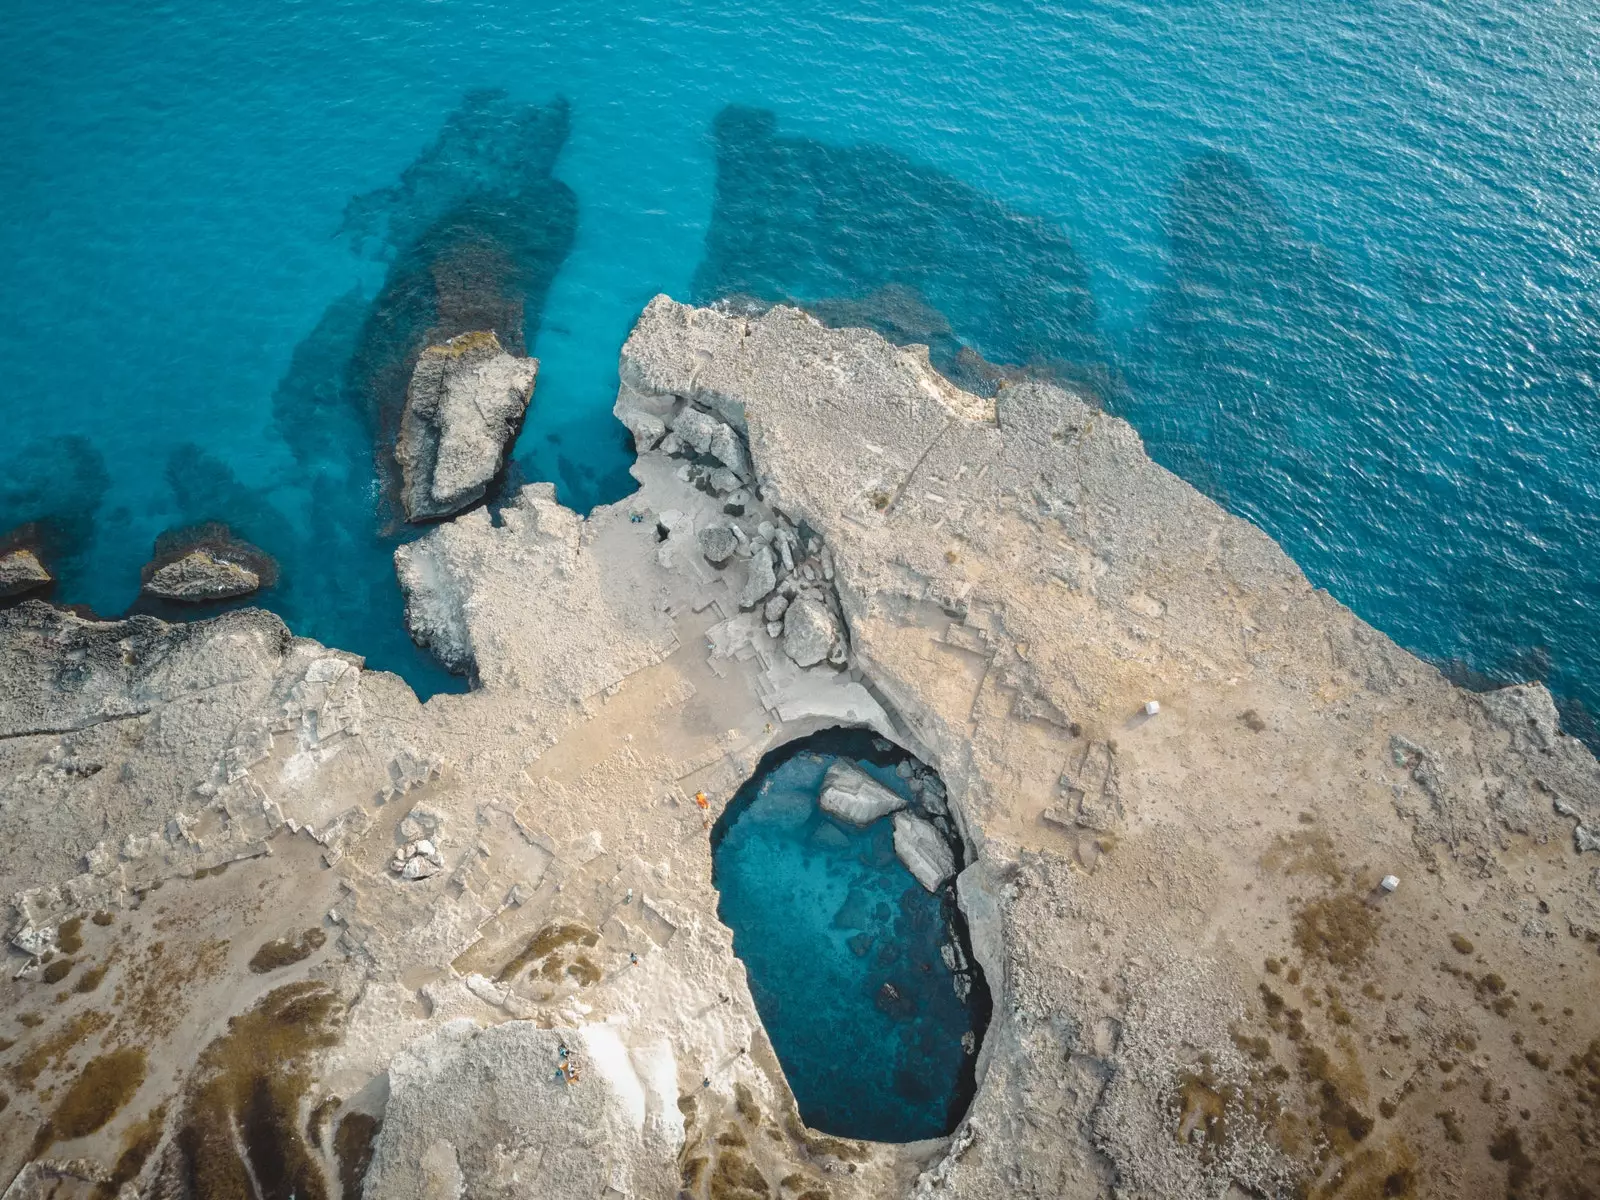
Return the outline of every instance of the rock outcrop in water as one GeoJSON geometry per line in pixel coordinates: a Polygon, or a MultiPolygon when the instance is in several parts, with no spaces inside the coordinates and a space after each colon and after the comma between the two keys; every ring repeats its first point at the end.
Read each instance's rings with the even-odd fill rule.
{"type": "Polygon", "coordinates": [[[955,860],[950,846],[942,834],[929,822],[909,813],[900,812],[894,815],[894,845],[897,856],[922,886],[929,892],[936,892],[954,876],[956,867],[955,860]]]}
{"type": "Polygon", "coordinates": [[[535,385],[538,361],[506,354],[493,332],[474,332],[460,335],[422,352],[408,387],[394,454],[401,470],[401,497],[408,521],[419,522],[450,516],[483,498],[491,481],[503,468],[506,454],[520,427],[535,385]]]}
{"type": "Polygon", "coordinates": [[[1461,691],[1316,589],[1267,537],[1151,463],[1130,427],[1057,387],[1008,382],[989,400],[955,389],[919,353],[782,308],[751,318],[655,300],[624,347],[618,408],[638,437],[637,494],[580,519],[539,485],[431,528],[402,557],[412,631],[474,674],[476,690],[419,704],[401,684],[249,610],[190,625],[90,622],[30,601],[0,612],[0,877],[11,881],[11,962],[0,983],[8,1104],[0,1132],[0,1171],[20,1197],[108,1186],[159,1195],[288,1163],[299,1195],[354,1195],[507,1197],[601,1188],[623,1195],[1000,1198],[1575,1194],[1597,1175],[1600,931],[1600,764],[1558,726],[1537,684],[1483,696],[1461,691]],[[954,889],[996,1004],[976,1057],[976,1093],[952,1138],[898,1147],[822,1136],[802,1125],[716,912],[706,829],[771,748],[834,724],[866,726],[936,768],[944,787],[909,779],[920,810],[958,830],[967,850],[954,889]],[[842,636],[827,660],[804,667],[784,649],[788,616],[803,598],[837,617],[842,636]],[[719,566],[699,535],[716,525],[737,544],[719,566]],[[86,1126],[72,1097],[114,1078],[86,1126]],[[260,1073],[260,1046],[290,1048],[292,1067],[260,1073]],[[394,872],[396,851],[437,871],[394,872]]]}
{"type": "Polygon", "coordinates": [[[142,588],[147,595],[162,599],[187,603],[200,603],[234,598],[250,594],[260,586],[261,580],[257,573],[246,566],[221,557],[205,549],[195,549],[172,561],[153,570],[142,588]]]}
{"type": "Polygon", "coordinates": [[[829,766],[818,801],[823,811],[857,826],[864,826],[906,807],[905,799],[864,772],[844,761],[829,766]]]}
{"type": "Polygon", "coordinates": [[[52,577],[33,552],[27,549],[14,549],[0,556],[0,599],[10,598],[52,583],[52,577]]]}

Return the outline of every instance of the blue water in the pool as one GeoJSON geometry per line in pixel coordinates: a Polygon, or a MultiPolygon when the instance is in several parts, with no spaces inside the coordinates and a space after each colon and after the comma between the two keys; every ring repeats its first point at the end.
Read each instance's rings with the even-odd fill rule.
{"type": "Polygon", "coordinates": [[[825,1133],[902,1143],[950,1133],[970,1100],[975,1047],[988,1018],[987,995],[980,978],[972,994],[960,999],[940,945],[962,946],[951,934],[945,903],[922,888],[895,856],[889,818],[861,830],[823,814],[817,802],[827,767],[843,757],[910,799],[913,795],[895,773],[895,754],[876,752],[863,732],[832,731],[773,755],[735,797],[713,834],[713,879],[719,893],[719,917],[734,933],[734,950],[746,967],[751,992],[806,1124],[825,1133]]]}
{"type": "Polygon", "coordinates": [[[430,327],[470,321],[475,294],[544,361],[534,409],[516,450],[519,479],[552,479],[565,501],[585,507],[627,491],[628,447],[609,415],[618,346],[649,295],[788,297],[932,346],[942,367],[978,387],[983,371],[962,348],[1087,381],[1142,431],[1155,457],[1275,535],[1316,581],[1413,650],[1491,678],[1544,677],[1563,699],[1569,726],[1592,735],[1600,697],[1600,433],[1600,183],[1592,137],[1600,107],[1600,11],[1587,2],[1103,0],[924,5],[869,0],[665,0],[529,4],[346,0],[118,5],[96,0],[13,0],[0,91],[0,529],[43,518],[64,579],[54,596],[111,614],[128,608],[155,537],[172,527],[220,519],[279,558],[281,581],[264,599],[302,633],[361,652],[428,693],[449,683],[406,639],[389,560],[397,535],[373,455],[409,352],[430,327]]]}

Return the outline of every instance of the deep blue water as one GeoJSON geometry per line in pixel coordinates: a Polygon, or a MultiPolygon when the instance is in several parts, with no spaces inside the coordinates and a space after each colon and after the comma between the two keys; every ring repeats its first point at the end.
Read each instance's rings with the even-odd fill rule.
{"type": "Polygon", "coordinates": [[[940,944],[961,947],[959,965],[968,958],[963,934],[952,936],[953,901],[926,892],[895,855],[888,817],[861,830],[823,814],[817,803],[827,767],[843,757],[911,800],[913,794],[895,773],[899,752],[878,750],[864,731],[833,730],[772,753],[730,803],[713,832],[713,880],[719,892],[719,917],[734,933],[734,950],[745,964],[752,995],[807,1125],[825,1133],[900,1143],[945,1135],[957,1125],[971,1097],[977,1041],[988,1021],[988,994],[980,975],[968,994],[959,998],[940,944]]]}
{"type": "Polygon", "coordinates": [[[405,638],[389,559],[397,536],[378,453],[409,352],[430,329],[488,320],[543,359],[537,395],[515,455],[522,478],[550,478],[580,508],[627,491],[628,445],[609,415],[618,346],[648,296],[786,298],[932,346],[944,370],[976,387],[987,377],[970,352],[1088,382],[1142,431],[1155,457],[1274,534],[1314,579],[1402,643],[1471,677],[1544,677],[1563,699],[1569,726],[1597,735],[1583,708],[1600,712],[1600,486],[1595,409],[1600,389],[1600,9],[1578,2],[1340,0],[895,4],[872,0],[694,0],[534,5],[347,0],[119,5],[79,0],[12,0],[0,92],[0,529],[46,518],[66,600],[123,612],[157,536],[176,526],[218,519],[279,558],[281,581],[265,599],[302,633],[364,653],[427,693],[450,683],[405,638]]]}

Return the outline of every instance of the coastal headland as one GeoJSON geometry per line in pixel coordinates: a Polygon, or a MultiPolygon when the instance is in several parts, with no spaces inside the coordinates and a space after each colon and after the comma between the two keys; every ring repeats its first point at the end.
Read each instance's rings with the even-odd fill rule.
{"type": "Polygon", "coordinates": [[[0,611],[0,856],[10,948],[0,991],[0,1196],[738,1198],[1583,1196],[1600,1168],[1600,763],[1561,727],[1543,686],[1465,692],[1314,587],[1271,539],[1149,460],[1130,426],[1057,385],[1007,377],[991,398],[965,393],[932,368],[926,352],[778,306],[761,313],[691,308],[658,296],[622,350],[617,412],[638,446],[637,493],[580,518],[538,483],[440,522],[396,555],[411,634],[475,687],[420,703],[403,683],[252,608],[193,623],[94,622],[32,600],[0,611]],[[936,770],[963,866],[954,884],[969,946],[993,999],[966,1115],[950,1137],[897,1146],[823,1135],[804,1126],[716,907],[709,831],[769,751],[838,725],[866,728],[936,770]]]}

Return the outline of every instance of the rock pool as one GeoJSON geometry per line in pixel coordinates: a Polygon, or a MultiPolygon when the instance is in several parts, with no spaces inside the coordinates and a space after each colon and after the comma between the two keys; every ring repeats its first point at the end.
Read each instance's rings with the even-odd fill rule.
{"type": "Polygon", "coordinates": [[[990,1000],[949,883],[933,894],[923,888],[895,853],[893,820],[886,815],[861,828],[823,812],[818,799],[829,767],[843,760],[905,797],[909,813],[930,815],[941,806],[924,802],[929,785],[942,793],[937,777],[914,757],[865,731],[835,729],[787,745],[769,755],[732,800],[713,832],[713,880],[719,892],[719,915],[734,933],[734,951],[746,965],[753,998],[808,1126],[829,1134],[900,1143],[948,1134],[959,1121],[972,1095],[977,1048],[989,1018],[990,1000]]]}

